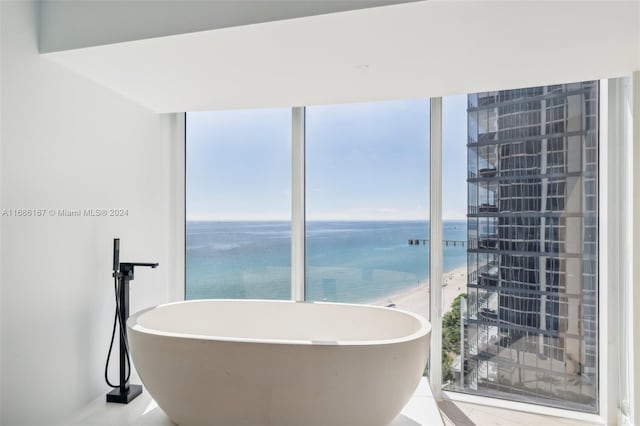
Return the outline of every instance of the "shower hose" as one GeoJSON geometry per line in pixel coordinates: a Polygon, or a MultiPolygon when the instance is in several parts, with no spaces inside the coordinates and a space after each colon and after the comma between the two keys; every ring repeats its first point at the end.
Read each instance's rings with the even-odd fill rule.
{"type": "Polygon", "coordinates": [[[120,339],[120,346],[124,349],[126,361],[126,376],[125,383],[129,381],[131,372],[131,367],[128,344],[126,340],[126,331],[122,319],[119,314],[120,301],[119,298],[119,286],[117,277],[114,277],[114,283],[115,299],[116,305],[113,325],[109,348],[104,372],[105,380],[109,387],[116,388],[120,386],[117,384],[112,384],[109,379],[108,374],[110,359],[113,347],[116,329],[116,325],[118,324],[121,338],[120,339]]]}

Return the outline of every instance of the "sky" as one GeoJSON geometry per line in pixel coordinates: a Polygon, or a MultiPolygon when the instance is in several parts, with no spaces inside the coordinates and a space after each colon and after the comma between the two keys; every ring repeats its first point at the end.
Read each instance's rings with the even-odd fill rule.
{"type": "MultiPolygon", "coordinates": [[[[428,220],[429,203],[429,99],[404,100],[306,107],[306,214],[308,220],[428,220]]],[[[192,112],[187,114],[187,188],[187,220],[290,220],[291,194],[291,109],[262,109],[224,111],[192,112]]],[[[466,95],[443,98],[443,216],[445,220],[466,218],[466,95]]]]}

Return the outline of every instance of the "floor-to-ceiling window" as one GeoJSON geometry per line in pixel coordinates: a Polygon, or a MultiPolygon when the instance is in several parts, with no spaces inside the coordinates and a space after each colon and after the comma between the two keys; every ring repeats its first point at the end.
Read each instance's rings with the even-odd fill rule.
{"type": "MultiPolygon", "coordinates": [[[[442,382],[448,389],[448,384],[454,380],[454,374],[459,375],[461,359],[461,309],[466,307],[465,301],[467,282],[474,277],[468,277],[467,263],[467,212],[466,181],[467,175],[465,166],[467,153],[465,141],[466,137],[466,122],[465,115],[467,100],[465,95],[443,98],[442,107],[443,124],[442,129],[442,215],[443,245],[442,249],[443,269],[442,296],[442,382]]],[[[476,161],[475,157],[469,159],[476,161]]]]}
{"type": "Polygon", "coordinates": [[[306,215],[306,299],[347,302],[362,302],[400,307],[428,316],[428,229],[429,147],[429,103],[426,99],[308,107],[306,111],[306,215]]]}
{"type": "MultiPolygon", "coordinates": [[[[467,191],[468,277],[458,302],[451,305],[443,323],[443,350],[451,365],[443,371],[444,389],[590,412],[598,412],[598,188],[599,94],[597,81],[470,94],[463,97],[444,98],[444,174],[460,168],[455,159],[467,159],[466,183],[458,181],[453,193],[467,191]]],[[[444,197],[443,211],[450,210],[458,200],[444,197]]]]}
{"type": "MultiPolygon", "coordinates": [[[[305,300],[371,303],[400,307],[428,315],[429,99],[419,99],[310,107],[306,108],[305,132],[306,156],[306,229],[305,300]]],[[[292,109],[269,110],[196,112],[187,114],[186,162],[186,298],[291,298],[291,195],[292,141],[292,109]]]]}
{"type": "MultiPolygon", "coordinates": [[[[429,284],[429,100],[411,100],[307,107],[304,115],[306,227],[306,253],[304,289],[305,300],[372,303],[407,309],[429,316],[429,296],[433,286],[442,292],[442,322],[442,379],[443,389],[589,412],[599,412],[598,324],[598,82],[584,82],[447,97],[443,99],[442,132],[442,236],[443,282],[429,284]]],[[[275,110],[193,113],[187,115],[187,297],[291,298],[291,277],[291,109],[275,110]]]]}
{"type": "Polygon", "coordinates": [[[186,298],[251,298],[290,299],[291,243],[291,170],[291,109],[266,109],[259,110],[217,111],[188,113],[186,127],[186,298]]]}

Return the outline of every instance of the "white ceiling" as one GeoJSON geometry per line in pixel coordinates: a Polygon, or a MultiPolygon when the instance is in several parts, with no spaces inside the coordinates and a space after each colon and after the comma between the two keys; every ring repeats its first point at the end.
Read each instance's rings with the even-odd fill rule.
{"type": "Polygon", "coordinates": [[[48,57],[158,112],[289,106],[435,96],[620,76],[640,68],[640,3],[633,1],[436,1],[418,2],[205,31],[49,53],[48,57]]]}
{"type": "Polygon", "coordinates": [[[410,2],[420,0],[160,0],[39,0],[39,51],[44,53],[166,36],[296,18],[410,2]]]}

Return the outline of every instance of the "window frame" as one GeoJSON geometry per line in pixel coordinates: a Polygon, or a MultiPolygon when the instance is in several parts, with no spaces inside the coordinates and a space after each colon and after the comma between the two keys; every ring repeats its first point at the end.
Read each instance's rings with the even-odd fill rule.
{"type": "MultiPolygon", "coordinates": [[[[609,200],[609,194],[616,192],[616,184],[610,177],[610,170],[619,175],[621,179],[625,179],[624,171],[617,167],[615,162],[620,149],[620,144],[610,144],[608,136],[608,123],[611,118],[609,114],[608,80],[599,80],[599,97],[600,101],[598,134],[599,138],[598,192],[598,236],[599,240],[598,261],[598,283],[598,348],[599,352],[598,369],[598,414],[588,413],[567,409],[509,400],[496,397],[480,396],[461,392],[442,390],[442,399],[457,402],[465,402],[512,410],[564,418],[600,424],[607,424],[617,403],[614,396],[613,387],[618,384],[611,382],[618,372],[618,367],[608,354],[609,326],[610,322],[609,313],[615,311],[615,301],[606,294],[618,285],[617,281],[611,281],[608,266],[608,248],[619,240],[620,234],[617,229],[611,229],[608,223],[609,215],[619,213],[609,200]],[[610,155],[612,150],[615,155],[610,155]]],[[[441,291],[441,285],[435,284],[433,291],[441,291]]],[[[442,144],[442,140],[432,140],[431,144],[442,144]]],[[[431,175],[432,182],[442,177],[431,175]]]]}
{"type": "MultiPolygon", "coordinates": [[[[619,277],[608,268],[608,247],[624,247],[625,227],[612,228],[609,216],[620,217],[624,212],[611,200],[622,200],[625,195],[616,186],[619,181],[627,182],[633,171],[616,166],[616,160],[624,157],[627,146],[623,143],[609,143],[609,122],[619,124],[622,112],[609,109],[609,88],[615,88],[616,80],[604,80],[599,81],[600,99],[599,152],[599,212],[598,222],[599,251],[598,256],[599,272],[598,306],[599,360],[599,412],[595,414],[497,398],[442,390],[441,364],[442,326],[442,250],[430,250],[429,267],[430,319],[432,327],[430,351],[431,366],[429,381],[434,397],[438,400],[447,400],[487,405],[505,409],[539,414],[603,424],[617,416],[617,393],[613,390],[617,383],[613,381],[620,368],[607,345],[611,335],[608,325],[613,322],[616,301],[614,297],[607,297],[609,292],[625,284],[631,277],[619,277]]],[[[291,221],[292,231],[291,300],[304,302],[305,294],[306,243],[305,178],[305,107],[291,107],[292,127],[291,187],[292,191],[291,221]]],[[[170,257],[169,274],[172,279],[168,294],[169,301],[185,300],[186,288],[186,147],[187,113],[176,114],[173,138],[180,141],[172,154],[172,167],[174,198],[180,202],[174,203],[169,220],[175,224],[169,238],[171,245],[169,251],[170,257]]],[[[442,97],[427,98],[430,105],[429,119],[430,123],[430,234],[431,246],[441,247],[442,237],[442,97]]]]}

